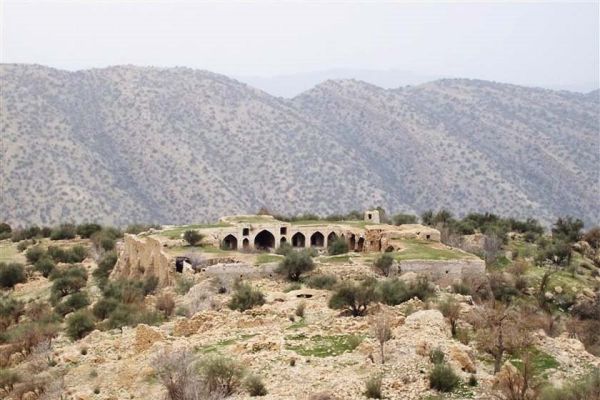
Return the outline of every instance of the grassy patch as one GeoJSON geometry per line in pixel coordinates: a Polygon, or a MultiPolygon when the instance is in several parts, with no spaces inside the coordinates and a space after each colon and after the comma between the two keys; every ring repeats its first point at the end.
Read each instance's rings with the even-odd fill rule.
{"type": "Polygon", "coordinates": [[[262,253],[264,254],[260,254],[256,257],[255,264],[256,265],[264,264],[267,263],[278,262],[282,260],[284,256],[274,254],[262,253]]]}
{"type": "MultiPolygon", "coordinates": [[[[536,375],[541,375],[547,378],[545,375],[545,371],[549,369],[555,369],[560,366],[559,362],[551,355],[540,350],[534,347],[531,351],[531,362],[534,369],[536,375]]],[[[518,368],[522,368],[523,364],[522,359],[518,358],[509,359],[513,365],[518,368]]]]}
{"type": "Polygon", "coordinates": [[[350,258],[350,256],[346,254],[341,255],[333,256],[328,256],[320,257],[318,260],[323,263],[345,263],[349,262],[350,258]]]}
{"type": "Polygon", "coordinates": [[[185,225],[157,232],[156,234],[160,236],[166,237],[172,239],[180,239],[182,235],[186,230],[197,229],[217,228],[224,227],[228,227],[232,225],[224,223],[218,223],[216,224],[201,224],[185,225]]]}
{"type": "Polygon", "coordinates": [[[23,258],[18,251],[15,244],[11,242],[8,242],[0,244],[0,262],[6,262],[4,263],[13,262],[20,262],[24,261],[23,258]]]}
{"type": "Polygon", "coordinates": [[[305,318],[301,318],[300,320],[296,321],[293,323],[288,327],[286,328],[289,330],[294,330],[303,328],[307,326],[307,322],[306,322],[305,318]]]}
{"type": "Polygon", "coordinates": [[[213,344],[202,346],[197,347],[196,351],[202,354],[207,354],[211,353],[220,352],[224,348],[228,346],[232,345],[238,342],[244,341],[257,335],[255,334],[246,334],[235,337],[221,340],[213,344]]]}
{"type": "Polygon", "coordinates": [[[323,336],[318,335],[307,338],[302,334],[297,335],[291,335],[286,337],[286,349],[294,351],[300,355],[304,356],[325,357],[336,356],[344,353],[353,351],[362,341],[363,337],[355,335],[345,335],[323,336]]]}
{"type": "Polygon", "coordinates": [[[457,250],[444,248],[437,248],[433,246],[431,242],[415,240],[406,240],[402,242],[404,249],[393,253],[394,258],[399,261],[406,260],[451,260],[469,258],[474,257],[471,255],[457,250]]]}

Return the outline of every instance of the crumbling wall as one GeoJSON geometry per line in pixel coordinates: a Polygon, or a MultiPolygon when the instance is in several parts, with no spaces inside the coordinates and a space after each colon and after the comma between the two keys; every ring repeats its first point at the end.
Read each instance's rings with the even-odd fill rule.
{"type": "Polygon", "coordinates": [[[481,274],[485,273],[485,265],[484,260],[472,258],[474,259],[454,260],[405,260],[400,262],[400,273],[410,272],[414,272],[418,274],[424,274],[428,275],[434,280],[448,279],[451,280],[459,279],[466,276],[481,274]]]}
{"type": "Polygon", "coordinates": [[[117,279],[121,278],[130,279],[145,279],[146,277],[153,276],[157,277],[159,281],[159,286],[166,286],[171,284],[173,279],[172,276],[174,269],[171,258],[163,251],[162,243],[157,239],[150,237],[138,237],[134,235],[125,234],[124,241],[116,266],[111,274],[111,279],[117,279]]]}

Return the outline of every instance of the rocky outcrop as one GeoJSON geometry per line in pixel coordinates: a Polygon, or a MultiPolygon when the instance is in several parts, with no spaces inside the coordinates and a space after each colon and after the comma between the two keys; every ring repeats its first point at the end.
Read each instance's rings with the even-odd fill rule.
{"type": "Polygon", "coordinates": [[[121,278],[142,280],[153,275],[159,279],[159,286],[166,286],[171,284],[173,279],[172,276],[174,269],[170,257],[163,250],[161,242],[157,239],[153,237],[142,237],[125,234],[124,243],[117,262],[111,275],[111,279],[116,279],[121,278]]]}

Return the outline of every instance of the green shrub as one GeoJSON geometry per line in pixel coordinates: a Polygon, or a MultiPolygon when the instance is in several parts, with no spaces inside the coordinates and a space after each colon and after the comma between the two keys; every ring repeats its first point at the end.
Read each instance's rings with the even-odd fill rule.
{"type": "Polygon", "coordinates": [[[0,288],[13,288],[16,284],[25,282],[26,278],[24,268],[22,264],[18,263],[0,263],[0,288]]]}
{"type": "Polygon", "coordinates": [[[132,306],[126,304],[118,303],[114,310],[110,312],[108,317],[107,326],[112,329],[121,328],[125,326],[131,326],[136,324],[138,320],[136,313],[132,306]]]}
{"type": "Polygon", "coordinates": [[[340,238],[336,238],[332,243],[329,243],[328,250],[328,254],[331,255],[338,255],[348,253],[349,249],[349,247],[347,243],[344,239],[340,238]]]}
{"type": "Polygon", "coordinates": [[[244,385],[249,395],[253,397],[264,396],[268,393],[266,388],[262,380],[259,376],[255,375],[249,375],[245,380],[244,385]]]}
{"type": "Polygon", "coordinates": [[[200,364],[200,371],[207,388],[210,393],[221,393],[226,396],[231,395],[240,384],[244,371],[242,367],[238,363],[231,359],[218,356],[206,360],[200,364]]]}
{"type": "Polygon", "coordinates": [[[176,280],[176,292],[181,295],[184,295],[188,293],[191,288],[195,285],[195,281],[193,278],[184,276],[179,276],[176,280]]]}
{"type": "Polygon", "coordinates": [[[34,264],[45,255],[45,251],[42,247],[38,245],[39,246],[35,246],[28,249],[25,254],[27,259],[30,264],[34,264]]]}
{"type": "Polygon", "coordinates": [[[53,229],[50,235],[50,240],[60,240],[75,239],[77,232],[76,228],[74,224],[62,224],[53,229]]]}
{"type": "Polygon", "coordinates": [[[0,369],[0,389],[7,390],[7,394],[11,392],[16,384],[18,384],[22,380],[20,375],[16,371],[9,369],[0,369]]]}
{"type": "Polygon", "coordinates": [[[100,320],[106,319],[117,307],[120,304],[119,301],[113,298],[102,298],[95,303],[92,309],[94,316],[100,320]]]}
{"type": "Polygon", "coordinates": [[[82,288],[86,286],[87,282],[87,273],[85,269],[81,267],[72,267],[62,271],[55,270],[50,276],[50,278],[53,282],[51,289],[51,297],[56,301],[65,296],[71,294],[78,292],[82,288]]]}
{"type": "Polygon", "coordinates": [[[439,348],[435,348],[430,351],[429,356],[431,362],[436,365],[438,364],[442,364],[444,361],[445,355],[443,351],[439,348]]]}
{"type": "Polygon", "coordinates": [[[297,281],[300,279],[301,275],[314,269],[314,263],[309,254],[303,251],[299,252],[294,251],[287,254],[277,267],[276,272],[286,276],[290,281],[297,281]]]}
{"type": "Polygon", "coordinates": [[[430,388],[443,392],[451,392],[458,386],[460,382],[459,378],[450,366],[444,363],[439,363],[434,366],[429,375],[430,388]]]}
{"type": "Polygon", "coordinates": [[[385,276],[389,276],[391,268],[394,262],[394,259],[392,255],[387,253],[384,253],[375,260],[373,266],[378,270],[385,276]]]}
{"type": "Polygon", "coordinates": [[[136,234],[136,235],[140,233],[145,232],[151,229],[160,230],[161,226],[157,224],[142,224],[136,223],[138,224],[132,224],[127,226],[125,230],[126,233],[131,234],[136,234]]]}
{"type": "Polygon", "coordinates": [[[55,270],[56,266],[54,262],[51,258],[44,256],[37,261],[34,266],[34,269],[39,272],[45,277],[48,278],[52,273],[55,270]]]}
{"type": "Polygon", "coordinates": [[[103,294],[105,298],[113,298],[122,303],[128,304],[141,303],[145,296],[142,282],[135,280],[120,279],[116,281],[110,281],[103,287],[103,294]]]}
{"type": "Polygon", "coordinates": [[[86,248],[80,245],[76,245],[71,248],[65,249],[55,246],[49,246],[47,250],[47,255],[52,258],[55,262],[70,263],[78,263],[83,261],[87,256],[87,252],[86,248]]]}
{"type": "Polygon", "coordinates": [[[23,302],[17,300],[12,297],[8,296],[0,296],[0,332],[4,329],[14,323],[18,323],[20,316],[25,313],[25,308],[23,302]]]}
{"type": "Polygon", "coordinates": [[[328,304],[331,309],[346,309],[350,311],[352,316],[362,316],[366,311],[369,304],[375,300],[375,283],[371,280],[365,280],[359,283],[348,281],[342,282],[336,289],[328,304]]]}
{"type": "Polygon", "coordinates": [[[67,318],[66,325],[67,323],[66,331],[67,335],[73,340],[77,340],[82,338],[92,331],[95,326],[92,314],[86,310],[81,310],[76,312],[67,318]]]}
{"type": "Polygon", "coordinates": [[[264,295],[260,290],[253,288],[250,284],[242,283],[236,283],[232,297],[228,305],[230,309],[235,310],[244,311],[252,308],[256,306],[259,306],[265,303],[264,295]]]}
{"type": "Polygon", "coordinates": [[[114,228],[105,228],[96,232],[91,236],[91,240],[95,248],[99,250],[108,251],[114,250],[115,244],[118,238],[122,237],[122,233],[118,230],[114,228]]]}
{"type": "Polygon", "coordinates": [[[315,275],[309,278],[307,282],[308,287],[316,289],[326,289],[330,290],[334,287],[337,282],[336,276],[332,275],[315,275]]]}
{"type": "Polygon", "coordinates": [[[22,252],[26,250],[30,245],[35,244],[35,239],[31,239],[33,240],[24,240],[19,242],[16,247],[19,252],[22,252]]]}
{"type": "Polygon", "coordinates": [[[41,232],[40,228],[34,225],[33,226],[23,229],[12,230],[11,239],[14,242],[18,242],[23,240],[32,239],[39,236],[41,232]]]}
{"type": "Polygon", "coordinates": [[[540,396],[539,400],[585,400],[600,399],[600,368],[594,368],[586,375],[576,381],[565,384],[562,388],[556,388],[549,386],[543,389],[540,396]]]}
{"type": "Polygon", "coordinates": [[[146,296],[150,294],[153,294],[158,286],[159,281],[158,277],[151,275],[149,276],[148,276],[144,279],[143,288],[144,295],[146,296]]]}
{"type": "Polygon", "coordinates": [[[286,255],[295,250],[293,248],[289,243],[282,243],[275,251],[276,254],[283,255],[285,256],[286,255]]]}
{"type": "Polygon", "coordinates": [[[418,223],[418,219],[416,215],[410,214],[397,214],[392,217],[393,224],[395,225],[412,224],[414,224],[418,223]]]}
{"type": "Polygon", "coordinates": [[[203,239],[203,235],[198,232],[194,230],[188,230],[184,232],[183,237],[186,242],[191,246],[196,246],[203,239]]]}
{"type": "Polygon", "coordinates": [[[425,300],[431,296],[433,292],[433,288],[430,288],[428,279],[425,275],[412,282],[406,283],[397,278],[387,279],[378,283],[376,289],[376,293],[379,300],[383,303],[389,305],[397,305],[416,297],[422,300],[425,300]]]}
{"type": "Polygon", "coordinates": [[[108,278],[114,267],[118,259],[117,253],[113,251],[109,251],[104,253],[98,262],[97,269],[93,273],[94,278],[98,281],[98,285],[101,289],[106,285],[108,278]]]}
{"type": "Polygon", "coordinates": [[[365,383],[365,397],[372,399],[383,399],[382,388],[382,378],[380,375],[376,375],[369,378],[365,383]]]}
{"type": "Polygon", "coordinates": [[[83,308],[89,306],[89,300],[87,294],[83,292],[78,292],[70,295],[64,300],[55,307],[56,312],[63,316],[67,314],[83,308]]]}
{"type": "Polygon", "coordinates": [[[9,224],[5,222],[1,222],[0,225],[0,234],[6,234],[6,233],[10,234],[12,233],[12,229],[10,225],[9,224]]]}
{"type": "Polygon", "coordinates": [[[98,224],[94,223],[85,223],[77,226],[76,231],[77,234],[82,238],[89,238],[95,233],[101,230],[102,226],[98,224]]]}

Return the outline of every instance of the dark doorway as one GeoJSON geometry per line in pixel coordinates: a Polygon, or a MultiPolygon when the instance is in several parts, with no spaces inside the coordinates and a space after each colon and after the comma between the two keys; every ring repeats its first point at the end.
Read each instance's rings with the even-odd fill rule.
{"type": "Polygon", "coordinates": [[[226,236],[223,240],[222,244],[222,248],[225,250],[237,250],[238,242],[236,237],[230,234],[226,236]]]}
{"type": "Polygon", "coordinates": [[[263,230],[256,235],[254,242],[255,248],[259,250],[267,250],[271,249],[275,247],[275,238],[273,234],[266,230],[263,230]]]}
{"type": "Polygon", "coordinates": [[[246,251],[249,247],[249,242],[248,238],[244,238],[246,239],[243,239],[243,249],[246,249],[246,251]]]}
{"type": "Polygon", "coordinates": [[[357,245],[357,252],[361,252],[363,251],[365,239],[363,238],[359,238],[357,245]]]}
{"type": "Polygon", "coordinates": [[[176,266],[176,272],[181,273],[183,272],[184,261],[190,264],[192,263],[188,257],[176,257],[175,268],[176,266]]]}
{"type": "Polygon", "coordinates": [[[352,251],[354,251],[356,247],[356,238],[354,234],[351,234],[349,238],[348,245],[349,243],[349,249],[352,251]]]}
{"type": "Polygon", "coordinates": [[[311,236],[310,241],[312,247],[323,247],[324,245],[324,236],[323,234],[319,232],[316,232],[311,236]]]}
{"type": "Polygon", "coordinates": [[[292,236],[292,246],[295,247],[304,248],[305,246],[305,237],[302,233],[298,232],[292,236]]]}
{"type": "Polygon", "coordinates": [[[332,244],[338,237],[336,233],[332,232],[327,236],[327,240],[328,246],[332,244]]]}

